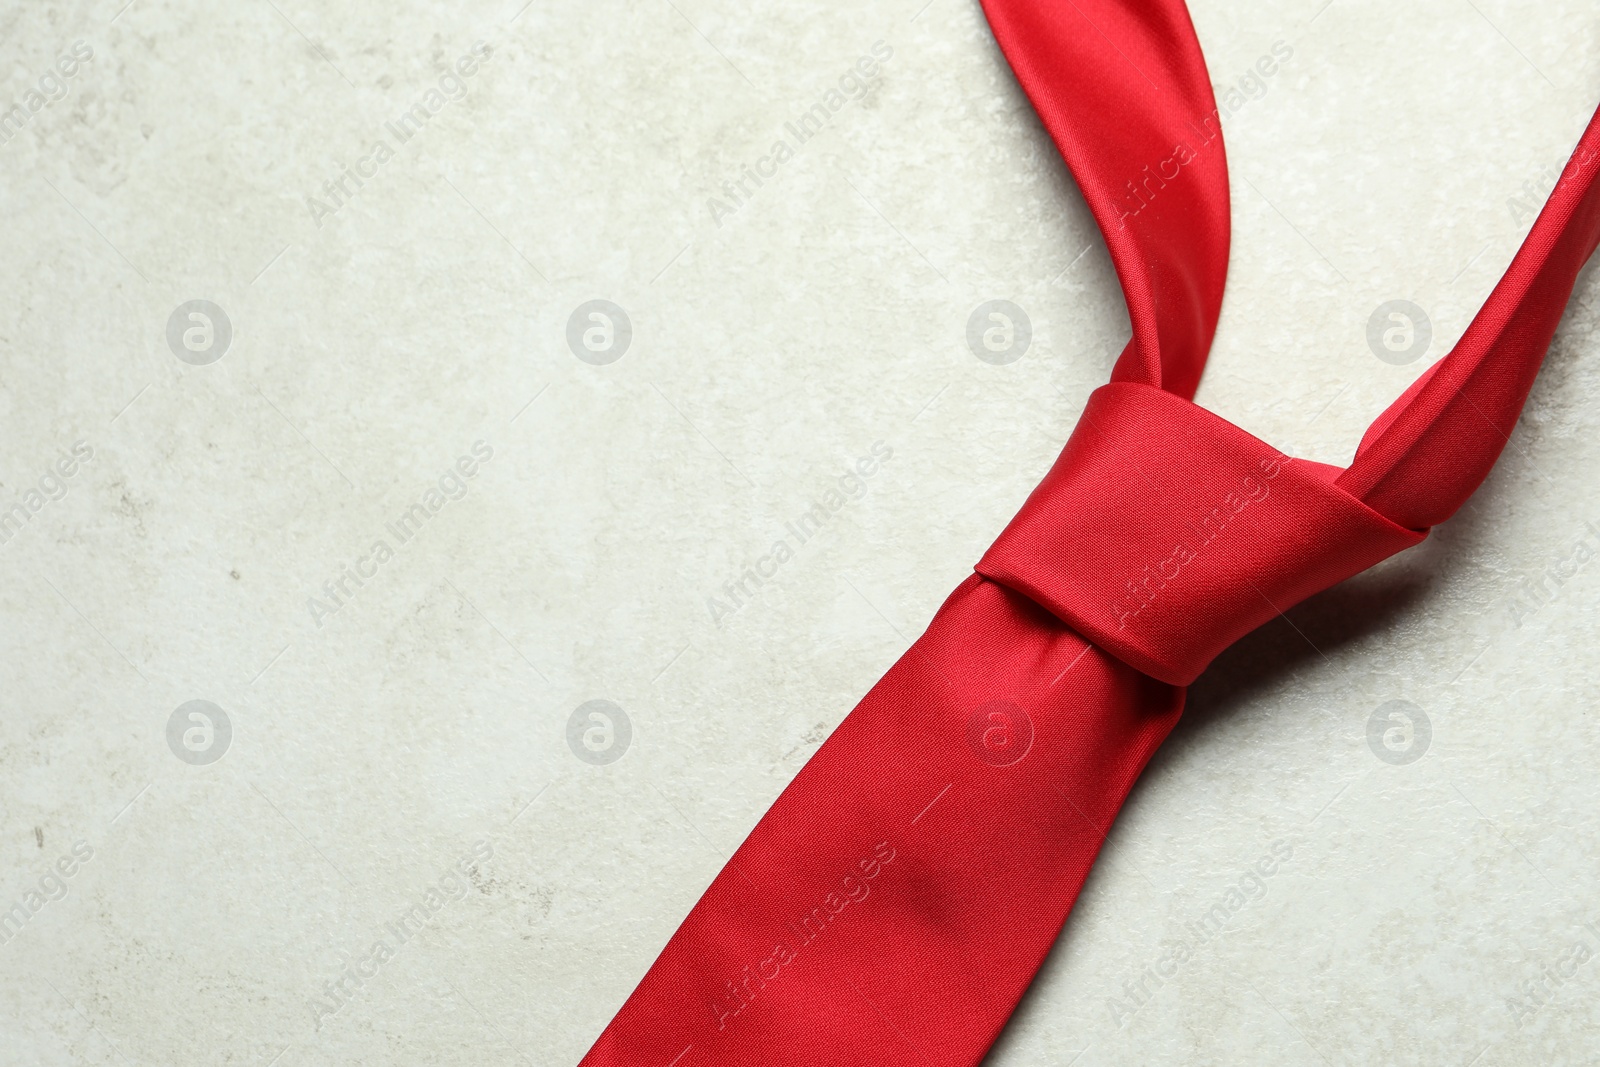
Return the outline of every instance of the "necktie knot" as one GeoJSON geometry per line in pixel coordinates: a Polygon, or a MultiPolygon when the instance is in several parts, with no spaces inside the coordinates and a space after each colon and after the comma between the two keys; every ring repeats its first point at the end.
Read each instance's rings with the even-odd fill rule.
{"type": "Polygon", "coordinates": [[[1114,383],[1096,390],[1055,465],[976,567],[978,573],[1033,599],[1089,640],[1137,669],[1169,684],[1188,685],[1231,643],[1295,604],[1422,540],[1426,534],[1395,525],[1333,483],[1340,468],[1291,458],[1200,406],[1141,383],[1114,383]]]}

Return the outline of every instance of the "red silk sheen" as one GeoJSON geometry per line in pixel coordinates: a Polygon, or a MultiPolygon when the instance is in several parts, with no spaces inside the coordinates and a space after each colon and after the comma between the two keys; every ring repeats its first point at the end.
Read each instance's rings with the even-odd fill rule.
{"type": "Polygon", "coordinates": [[[1206,67],[1182,0],[983,0],[995,37],[1074,175],[1101,229],[1128,302],[1133,334],[1107,385],[1093,394],[1054,468],[932,622],[812,757],[723,868],[583,1060],[583,1066],[972,1067],[984,1057],[1052,945],[1129,790],[1180,714],[1185,686],[1230,642],[1303,599],[1422,539],[1480,484],[1507,441],[1580,269],[1600,240],[1600,114],[1518,255],[1464,338],[1372,425],[1349,470],[1293,459],[1191,402],[1219,317],[1230,240],[1226,164],[1206,67]]]}
{"type": "Polygon", "coordinates": [[[1014,72],[1073,173],[1105,239],[1127,302],[1133,337],[1114,369],[1112,381],[1143,383],[1188,399],[1198,385],[1219,317],[1229,253],[1230,200],[1220,120],[1203,57],[1185,4],[1176,0],[1136,3],[1125,0],[984,0],[985,15],[1014,72]]]}
{"type": "Polygon", "coordinates": [[[1456,346],[1377,420],[1364,437],[1350,468],[1338,477],[1340,486],[1402,525],[1420,529],[1441,523],[1456,511],[1486,477],[1509,438],[1580,272],[1600,241],[1600,116],[1598,112],[1583,134],[1557,184],[1512,263],[1456,346]]]}
{"type": "Polygon", "coordinates": [[[1195,404],[1146,385],[1112,383],[1094,392],[1057,463],[976,567],[978,573],[1029,596],[1099,647],[1138,669],[1170,684],[1187,686],[1223,651],[1242,636],[1308,597],[1422,540],[1424,534],[1398,526],[1334,484],[1339,469],[1295,460],[1195,404]]]}
{"type": "Polygon", "coordinates": [[[723,868],[582,1063],[586,1065],[917,1066],[975,1063],[992,1043],[1051,946],[1129,788],[1179,716],[1183,692],[1145,676],[1086,642],[1032,601],[975,575],[953,592],[924,633],[823,744],[723,868]]]}

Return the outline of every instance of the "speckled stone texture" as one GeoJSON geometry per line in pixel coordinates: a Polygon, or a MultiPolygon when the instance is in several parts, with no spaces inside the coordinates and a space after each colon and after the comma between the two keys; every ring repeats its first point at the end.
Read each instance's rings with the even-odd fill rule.
{"type": "MultiPolygon", "coordinates": [[[[970,0],[481,2],[13,0],[0,15],[0,285],[0,1061],[31,1065],[575,1064],[742,836],[854,703],[907,646],[1041,478],[1128,334],[1120,292],[1086,208],[970,0]],[[1032,329],[1025,351],[1015,330],[968,345],[972,312],[994,299],[1015,303],[1032,329]],[[788,527],[833,489],[841,502],[803,543],[788,527]],[[842,477],[877,449],[871,476],[842,477]]],[[[1585,274],[1506,456],[1468,508],[1421,546],[1252,634],[1196,683],[1186,717],[1133,794],[1057,947],[989,1064],[1574,1065],[1600,1061],[1600,611],[1600,284],[1585,274]]],[[[1193,12],[1226,114],[1235,232],[1228,301],[1199,401],[1295,455],[1345,463],[1367,422],[1456,340],[1507,264],[1600,96],[1600,14],[1581,0],[1194,0],[1193,12]],[[1416,305],[1430,326],[1379,316],[1396,299],[1416,305]]]]}

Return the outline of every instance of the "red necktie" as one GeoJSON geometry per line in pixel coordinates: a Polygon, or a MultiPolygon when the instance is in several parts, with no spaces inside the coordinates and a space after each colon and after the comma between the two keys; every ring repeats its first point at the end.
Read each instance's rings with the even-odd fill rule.
{"type": "Polygon", "coordinates": [[[1600,115],[1596,115],[1523,247],[1461,341],[1370,427],[1349,469],[1292,459],[1191,402],[1221,308],[1229,242],[1228,174],[1206,66],[1182,0],[984,0],[996,38],[1071,169],[1104,234],[1128,303],[1134,336],[1042,484],[922,635],[821,747],[725,866],[584,1060],[586,1067],[696,1067],[700,1065],[973,1067],[986,1053],[1054,941],[1125,795],[1179,716],[1186,687],[1226,645],[1307,597],[1423,539],[1429,527],[1451,516],[1485,477],[1510,434],[1579,271],[1600,239],[1600,115]]]}

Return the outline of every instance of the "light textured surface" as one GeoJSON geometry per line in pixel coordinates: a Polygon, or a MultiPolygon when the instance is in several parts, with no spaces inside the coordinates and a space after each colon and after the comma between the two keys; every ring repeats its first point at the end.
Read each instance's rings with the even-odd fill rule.
{"type": "MultiPolygon", "coordinates": [[[[13,3],[0,16],[0,109],[26,97],[79,40],[93,53],[0,148],[7,234],[0,244],[0,508],[25,508],[0,547],[0,907],[25,910],[0,948],[0,1057],[6,1064],[572,1064],[578,1060],[728,854],[830,730],[915,636],[1042,475],[1127,335],[1120,295],[1086,209],[969,0],[775,4],[674,0],[571,4],[140,0],[13,3]],[[893,456],[735,611],[711,605],[875,442],[893,456]],[[967,347],[968,315],[994,298],[1022,306],[1034,333],[1021,360],[992,366],[967,347]],[[633,327],[623,358],[597,366],[568,349],[568,317],[592,298],[619,304],[633,327]],[[893,53],[818,134],[774,166],[773,143],[880,43],[893,53]],[[167,319],[191,299],[224,308],[233,338],[209,365],[177,359],[167,319]],[[611,700],[632,724],[621,759],[597,765],[566,740],[575,708],[611,700]],[[404,545],[388,528],[477,443],[491,453],[404,545]],[[490,56],[407,142],[387,130],[481,40],[490,56]],[[232,727],[223,758],[205,765],[203,724],[174,709],[213,701],[232,727]],[[721,188],[763,160],[772,176],[737,204],[721,188]],[[404,944],[386,930],[417,903],[439,906],[404,944]],[[372,174],[339,205],[323,186],[358,164],[372,174]],[[93,455],[64,480],[46,477],[78,441],[93,455]],[[357,565],[370,575],[334,601],[321,588],[357,565]]],[[[1134,793],[1056,949],[991,1064],[1588,1064],[1600,1059],[1600,653],[1600,337],[1600,283],[1585,275],[1508,453],[1473,503],[1422,547],[1289,613],[1230,652],[1193,690],[1189,713],[1134,793]],[[1369,745],[1369,719],[1390,700],[1411,701],[1431,730],[1396,731],[1369,745]],[[1233,889],[1249,900],[1203,938],[1193,925],[1233,889]],[[1278,842],[1290,855],[1268,879],[1246,874],[1278,842]]],[[[1223,324],[1199,400],[1272,443],[1345,463],[1366,424],[1462,332],[1532,221],[1512,200],[1543,196],[1600,97],[1600,16],[1581,0],[1195,1],[1193,11],[1218,90],[1247,81],[1224,124],[1233,177],[1235,244],[1223,324]],[[1434,328],[1425,356],[1394,366],[1368,348],[1368,317],[1394,298],[1419,304],[1434,328]],[[1245,76],[1280,41],[1293,53],[1269,79],[1245,76]]]]}

